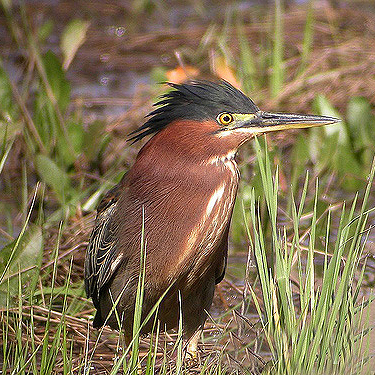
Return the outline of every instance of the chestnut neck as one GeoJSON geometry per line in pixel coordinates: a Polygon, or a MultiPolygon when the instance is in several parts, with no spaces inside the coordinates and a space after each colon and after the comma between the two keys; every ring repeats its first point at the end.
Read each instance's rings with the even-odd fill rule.
{"type": "Polygon", "coordinates": [[[149,159],[156,163],[161,159],[165,159],[170,165],[182,163],[185,164],[205,165],[209,164],[211,160],[219,160],[235,154],[239,146],[247,140],[250,136],[242,134],[229,134],[225,136],[220,136],[220,127],[214,120],[209,120],[201,122],[190,120],[180,120],[172,123],[151,138],[141,149],[137,157],[137,161],[144,158],[149,159]]]}

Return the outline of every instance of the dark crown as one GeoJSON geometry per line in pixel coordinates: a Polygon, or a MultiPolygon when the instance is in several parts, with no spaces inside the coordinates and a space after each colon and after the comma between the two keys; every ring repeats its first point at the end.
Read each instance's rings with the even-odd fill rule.
{"type": "Polygon", "coordinates": [[[180,119],[187,119],[200,121],[210,119],[216,119],[217,115],[222,112],[243,113],[256,113],[259,109],[250,98],[234,87],[226,81],[223,80],[217,83],[208,81],[195,81],[184,84],[167,83],[174,89],[161,96],[161,100],[153,105],[159,107],[147,115],[149,118],[142,126],[130,134],[132,136],[129,140],[135,142],[150,134],[157,133],[173,121],[180,119]]]}

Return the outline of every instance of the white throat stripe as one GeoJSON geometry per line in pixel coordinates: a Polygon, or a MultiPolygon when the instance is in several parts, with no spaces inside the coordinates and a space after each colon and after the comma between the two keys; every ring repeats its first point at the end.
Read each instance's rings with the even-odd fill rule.
{"type": "Polygon", "coordinates": [[[224,190],[224,185],[222,185],[217,189],[215,191],[210,198],[209,202],[208,202],[206,210],[206,213],[207,217],[211,213],[213,208],[218,200],[220,200],[223,194],[224,190]]]}

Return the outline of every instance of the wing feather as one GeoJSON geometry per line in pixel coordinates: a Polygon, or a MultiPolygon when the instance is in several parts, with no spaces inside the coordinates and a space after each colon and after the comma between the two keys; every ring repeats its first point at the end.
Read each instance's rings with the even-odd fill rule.
{"type": "Polygon", "coordinates": [[[102,288],[109,280],[116,270],[120,263],[114,261],[118,256],[118,252],[116,244],[116,226],[113,218],[117,205],[118,200],[120,193],[120,188],[117,186],[109,191],[98,206],[98,210],[94,228],[91,234],[85,260],[85,287],[87,296],[92,297],[95,305],[99,297],[99,293],[102,288]]]}

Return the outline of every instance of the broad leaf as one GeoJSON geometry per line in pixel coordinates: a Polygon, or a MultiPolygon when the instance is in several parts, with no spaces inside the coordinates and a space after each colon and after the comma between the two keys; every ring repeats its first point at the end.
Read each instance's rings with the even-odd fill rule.
{"type": "Polygon", "coordinates": [[[18,286],[21,281],[22,291],[30,291],[34,290],[38,277],[42,259],[43,241],[42,229],[38,226],[32,225],[23,235],[18,245],[16,240],[5,246],[0,252],[0,275],[8,264],[8,269],[0,286],[0,306],[6,306],[8,300],[11,306],[14,302],[11,297],[18,295],[18,286]]]}
{"type": "Polygon", "coordinates": [[[76,53],[80,46],[84,43],[87,31],[90,23],[79,19],[73,20],[67,25],[62,34],[60,46],[64,56],[63,69],[67,70],[76,53]]]}

